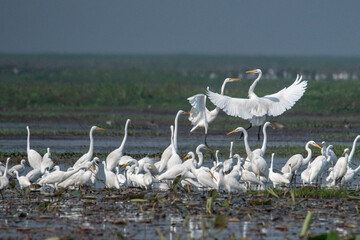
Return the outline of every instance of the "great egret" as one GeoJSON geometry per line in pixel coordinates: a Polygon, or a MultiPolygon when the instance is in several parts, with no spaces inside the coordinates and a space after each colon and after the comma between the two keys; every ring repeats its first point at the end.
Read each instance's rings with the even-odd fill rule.
{"type": "MultiPolygon", "coordinates": [[[[166,168],[168,160],[169,160],[172,154],[172,143],[170,143],[170,145],[166,148],[162,154],[159,164],[160,165],[158,168],[159,172],[161,172],[166,168]]],[[[174,145],[176,152],[177,150],[177,143],[178,125],[178,119],[181,114],[190,114],[187,112],[182,111],[184,110],[179,110],[176,115],[174,122],[175,129],[174,130],[174,134],[172,138],[174,138],[174,145]]]]}
{"type": "Polygon", "coordinates": [[[293,156],[288,159],[288,160],[282,168],[281,171],[283,174],[291,172],[289,166],[291,165],[292,172],[293,172],[295,177],[294,180],[296,184],[296,175],[300,168],[308,163],[309,163],[310,160],[312,156],[312,151],[309,146],[311,145],[320,148],[318,149],[322,149],[315,141],[311,140],[312,141],[307,142],[305,146],[305,150],[306,150],[308,154],[307,155],[305,158],[300,154],[293,155],[293,156]]]}
{"type": "Polygon", "coordinates": [[[268,178],[268,169],[267,164],[264,158],[260,156],[253,153],[250,148],[248,142],[248,135],[247,131],[243,128],[241,127],[239,127],[234,130],[226,134],[229,135],[236,132],[242,132],[244,136],[244,143],[246,152],[248,157],[250,161],[252,171],[257,175],[260,180],[260,176],[264,176],[264,177],[268,178]]]}
{"type": "Polygon", "coordinates": [[[4,174],[1,176],[0,177],[0,192],[3,199],[4,199],[2,192],[7,188],[8,188],[9,182],[7,175],[8,166],[10,159],[11,158],[7,158],[6,163],[4,174]]]}
{"type": "MultiPolygon", "coordinates": [[[[329,149],[329,152],[328,153],[330,157],[330,161],[331,165],[333,165],[334,167],[334,165],[337,161],[338,158],[337,157],[333,150],[329,149]]],[[[327,146],[326,141],[324,141],[319,145],[322,145],[321,154],[327,157],[326,152],[327,146]]]]}
{"type": "Polygon", "coordinates": [[[253,126],[259,126],[258,139],[260,139],[260,133],[261,125],[264,123],[267,116],[277,116],[289,109],[302,97],[306,89],[307,83],[306,81],[301,81],[303,77],[298,75],[295,81],[290,87],[282,89],[282,90],[276,93],[262,97],[258,97],[254,92],[256,86],[262,75],[260,68],[255,70],[245,72],[248,73],[258,73],[259,75],[250,87],[248,93],[248,99],[244,98],[234,98],[213,92],[208,89],[207,94],[212,103],[224,111],[228,115],[245,119],[250,121],[250,128],[253,126]]]}
{"type": "Polygon", "coordinates": [[[20,164],[15,165],[11,168],[8,170],[8,174],[11,176],[14,176],[15,175],[15,171],[16,171],[21,174],[25,169],[25,164],[26,160],[24,159],[22,159],[20,163],[20,164]]]}
{"type": "Polygon", "coordinates": [[[169,169],[176,165],[181,164],[182,164],[182,160],[178,154],[177,155],[177,150],[175,146],[174,139],[174,132],[173,125],[170,126],[171,132],[171,146],[172,152],[171,156],[168,160],[166,164],[166,168],[169,169]]]}
{"type": "Polygon", "coordinates": [[[228,193],[235,192],[246,192],[246,188],[241,184],[239,182],[235,177],[229,174],[225,175],[224,172],[223,167],[223,163],[219,163],[218,167],[219,171],[217,182],[217,190],[219,190],[220,186],[223,185],[225,189],[226,189],[228,193]]]}
{"type": "Polygon", "coordinates": [[[350,163],[352,159],[355,152],[357,142],[360,138],[360,135],[359,135],[354,139],[351,151],[349,155],[349,161],[350,163]]]}
{"type": "Polygon", "coordinates": [[[32,184],[31,183],[28,178],[29,177],[23,176],[19,176],[18,170],[17,172],[15,169],[14,173],[16,174],[16,177],[19,183],[21,189],[28,187],[32,184]]]}
{"type": "Polygon", "coordinates": [[[47,153],[44,154],[41,164],[41,173],[43,174],[45,173],[45,169],[51,170],[53,168],[54,164],[51,158],[50,148],[47,148],[47,153]]]}
{"type": "Polygon", "coordinates": [[[32,149],[30,149],[30,130],[28,125],[26,128],[28,133],[27,140],[27,155],[30,167],[31,167],[34,169],[39,169],[41,168],[41,164],[42,158],[40,154],[36,151],[32,149]]]}
{"type": "Polygon", "coordinates": [[[128,126],[131,121],[130,119],[127,119],[124,130],[124,136],[122,142],[120,146],[109,154],[106,158],[106,162],[107,170],[112,171],[118,164],[118,163],[123,155],[123,152],[127,138],[128,134],[128,126]]]}
{"type": "Polygon", "coordinates": [[[341,185],[343,185],[352,181],[356,173],[359,172],[360,168],[360,166],[356,167],[358,168],[353,169],[348,166],[347,169],[345,176],[343,177],[341,181],[341,185]]]}
{"type": "Polygon", "coordinates": [[[107,187],[109,188],[113,188],[120,189],[120,185],[118,179],[116,175],[113,171],[108,170],[108,169],[107,165],[105,161],[101,162],[103,163],[105,176],[105,182],[107,187]]]}
{"type": "Polygon", "coordinates": [[[347,169],[349,157],[349,150],[350,149],[346,148],[343,153],[344,157],[340,157],[337,161],[333,169],[333,175],[332,173],[333,178],[333,182],[332,184],[333,186],[341,182],[342,178],[345,176],[347,169]]]}
{"type": "Polygon", "coordinates": [[[316,178],[317,180],[319,176],[320,178],[325,171],[327,166],[327,165],[330,161],[331,157],[328,153],[330,148],[331,149],[334,147],[331,145],[329,145],[326,150],[326,156],[322,155],[319,156],[315,158],[313,162],[311,162],[309,172],[310,175],[309,180],[311,185],[316,178]]]}
{"type": "MultiPolygon", "coordinates": [[[[189,131],[191,132],[195,131],[198,127],[200,127],[204,128],[205,134],[204,142],[207,146],[206,137],[207,139],[208,126],[210,123],[214,121],[218,114],[221,108],[217,107],[211,111],[209,111],[206,107],[206,95],[202,94],[197,94],[187,99],[192,107],[190,113],[189,120],[194,127],[189,131]]],[[[221,93],[219,94],[223,95],[226,84],[230,82],[240,81],[240,79],[236,78],[226,78],[223,83],[221,89],[221,93]]]]}
{"type": "Polygon", "coordinates": [[[90,162],[92,158],[93,154],[93,132],[96,130],[105,130],[102,128],[100,128],[96,126],[92,126],[89,133],[90,140],[89,151],[83,155],[75,162],[74,167],[75,168],[76,168],[83,164],[83,163],[90,162]]]}
{"type": "Polygon", "coordinates": [[[271,158],[271,162],[269,170],[269,178],[273,183],[273,187],[276,188],[278,184],[279,185],[284,184],[288,184],[290,183],[289,179],[288,179],[281,174],[273,172],[273,165],[274,157],[275,153],[272,153],[271,158]]]}

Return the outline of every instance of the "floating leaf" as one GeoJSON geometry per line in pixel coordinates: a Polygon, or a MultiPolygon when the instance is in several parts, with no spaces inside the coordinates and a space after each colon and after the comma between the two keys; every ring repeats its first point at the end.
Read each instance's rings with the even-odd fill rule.
{"type": "Polygon", "coordinates": [[[262,199],[259,199],[255,200],[250,200],[247,202],[251,205],[257,205],[255,206],[264,205],[271,205],[272,202],[271,199],[264,200],[262,199]]]}
{"type": "Polygon", "coordinates": [[[146,199],[132,199],[129,201],[134,202],[148,202],[148,200],[146,199]]]}
{"type": "Polygon", "coordinates": [[[69,194],[73,196],[77,196],[81,195],[81,191],[77,190],[73,191],[72,190],[69,194]]]}

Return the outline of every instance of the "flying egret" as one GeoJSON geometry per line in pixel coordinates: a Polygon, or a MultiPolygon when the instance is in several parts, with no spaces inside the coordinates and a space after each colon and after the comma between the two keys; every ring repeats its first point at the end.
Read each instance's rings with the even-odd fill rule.
{"type": "Polygon", "coordinates": [[[254,92],[255,87],[263,74],[259,68],[255,70],[245,72],[248,73],[258,73],[259,75],[250,87],[248,93],[248,99],[244,98],[234,98],[213,92],[207,89],[207,94],[212,103],[224,111],[228,115],[245,119],[250,121],[250,128],[253,126],[259,126],[258,137],[258,141],[260,138],[260,133],[261,125],[264,123],[267,116],[277,116],[289,109],[302,97],[306,89],[307,81],[301,81],[303,77],[298,75],[292,86],[283,89],[276,93],[262,97],[258,97],[254,92]]]}
{"type": "Polygon", "coordinates": [[[102,128],[100,128],[96,126],[92,126],[89,133],[90,140],[89,151],[83,155],[75,162],[74,167],[75,168],[76,168],[83,164],[83,163],[90,162],[92,158],[93,154],[93,132],[96,130],[105,130],[102,128]]]}
{"type": "MultiPolygon", "coordinates": [[[[204,128],[205,134],[204,142],[207,146],[206,137],[207,139],[208,126],[210,123],[214,121],[218,114],[221,108],[217,107],[211,111],[209,111],[206,107],[206,95],[202,94],[197,94],[187,99],[192,107],[190,113],[189,120],[194,127],[189,131],[192,132],[196,130],[196,129],[200,127],[204,128]]],[[[236,78],[226,78],[223,83],[221,89],[221,93],[219,94],[223,95],[224,93],[225,87],[228,82],[240,81],[240,79],[236,78]]]]}
{"type": "Polygon", "coordinates": [[[27,140],[27,155],[29,163],[30,166],[34,169],[40,169],[41,167],[42,158],[40,154],[36,151],[32,149],[30,149],[30,130],[28,125],[26,128],[28,133],[27,140]]]}
{"type": "Polygon", "coordinates": [[[128,126],[131,121],[130,119],[127,119],[124,130],[124,136],[121,145],[116,149],[111,152],[106,158],[106,162],[107,170],[112,171],[117,165],[123,155],[123,152],[127,138],[128,134],[128,126]]]}

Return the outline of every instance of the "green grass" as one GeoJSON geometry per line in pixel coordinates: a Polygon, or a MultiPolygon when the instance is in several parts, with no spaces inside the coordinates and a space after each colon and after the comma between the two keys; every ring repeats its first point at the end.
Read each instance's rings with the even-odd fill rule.
{"type": "MultiPolygon", "coordinates": [[[[301,58],[267,57],[213,56],[170,55],[158,56],[124,55],[120,56],[88,55],[0,55],[0,108],[4,111],[12,111],[37,110],[42,111],[92,109],[152,109],[172,111],[190,108],[186,98],[197,93],[205,92],[207,86],[218,92],[223,80],[227,77],[236,77],[247,70],[257,67],[266,69],[286,70],[294,74],[301,72],[313,76],[315,72],[323,72],[329,74],[341,71],[358,72],[359,58],[301,58]],[[14,66],[20,71],[16,76],[13,72],[14,66]],[[208,77],[213,73],[217,75],[213,78],[208,77]]],[[[292,113],[313,114],[360,113],[360,97],[358,93],[360,89],[360,81],[356,80],[342,81],[314,81],[310,77],[306,93],[291,111],[292,113]]],[[[258,84],[256,92],[259,96],[275,92],[291,84],[293,79],[265,79],[258,84]]],[[[253,80],[253,76],[249,79],[245,78],[239,83],[232,83],[226,90],[226,94],[233,96],[246,97],[248,89],[253,80]]]]}

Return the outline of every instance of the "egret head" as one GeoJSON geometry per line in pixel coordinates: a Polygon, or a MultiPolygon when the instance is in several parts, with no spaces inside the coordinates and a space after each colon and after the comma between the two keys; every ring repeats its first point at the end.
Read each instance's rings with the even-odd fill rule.
{"type": "Polygon", "coordinates": [[[256,73],[260,74],[263,72],[259,69],[255,69],[255,70],[246,71],[247,74],[252,73],[256,73]]]}
{"type": "Polygon", "coordinates": [[[228,82],[232,82],[241,81],[241,79],[237,78],[226,78],[225,80],[226,84],[228,82]]]}

